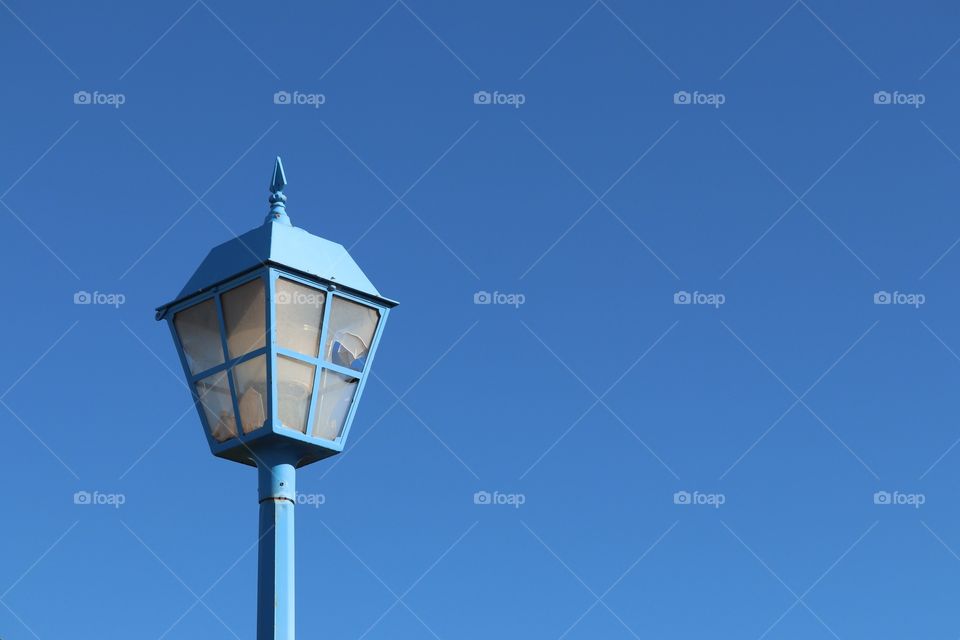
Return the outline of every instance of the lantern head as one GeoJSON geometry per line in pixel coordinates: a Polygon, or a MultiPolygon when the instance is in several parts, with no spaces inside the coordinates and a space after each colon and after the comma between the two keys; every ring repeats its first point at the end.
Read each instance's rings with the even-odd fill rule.
{"type": "Polygon", "coordinates": [[[157,320],[167,320],[213,455],[255,466],[259,451],[281,448],[301,466],[342,451],[390,309],[397,303],[381,296],[343,246],[294,227],[285,211],[286,196],[281,192],[287,183],[278,157],[271,183],[270,211],[263,225],[213,248],[175,299],[157,309],[157,320]]]}

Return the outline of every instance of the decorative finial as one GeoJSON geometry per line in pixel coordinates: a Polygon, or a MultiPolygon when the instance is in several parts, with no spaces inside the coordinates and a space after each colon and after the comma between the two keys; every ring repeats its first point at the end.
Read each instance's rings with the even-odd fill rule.
{"type": "Polygon", "coordinates": [[[287,183],[281,159],[278,155],[270,185],[271,194],[269,201],[271,206],[270,211],[266,219],[267,222],[279,222],[290,225],[291,223],[285,211],[285,203],[287,199],[282,192],[287,183]]]}

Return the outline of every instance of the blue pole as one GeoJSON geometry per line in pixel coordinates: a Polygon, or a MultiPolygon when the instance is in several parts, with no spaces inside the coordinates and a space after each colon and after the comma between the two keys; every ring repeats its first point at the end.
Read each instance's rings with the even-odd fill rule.
{"type": "Polygon", "coordinates": [[[295,469],[292,464],[271,462],[259,465],[259,499],[260,503],[259,532],[257,640],[295,640],[294,510],[296,498],[295,469]]]}

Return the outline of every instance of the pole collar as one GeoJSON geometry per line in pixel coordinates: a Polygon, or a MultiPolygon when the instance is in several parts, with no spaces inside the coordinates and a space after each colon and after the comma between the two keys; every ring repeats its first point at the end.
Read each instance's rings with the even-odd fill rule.
{"type": "Polygon", "coordinates": [[[276,464],[266,464],[258,466],[259,474],[259,502],[270,500],[286,500],[292,503],[296,504],[296,475],[294,465],[287,463],[280,463],[276,464]]]}

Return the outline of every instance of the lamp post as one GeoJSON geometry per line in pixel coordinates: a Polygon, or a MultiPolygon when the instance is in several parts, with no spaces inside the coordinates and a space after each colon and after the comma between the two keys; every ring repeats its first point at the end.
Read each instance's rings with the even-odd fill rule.
{"type": "Polygon", "coordinates": [[[174,300],[156,309],[158,321],[166,318],[213,455],[259,468],[259,540],[257,640],[294,640],[294,508],[297,500],[295,469],[342,452],[389,310],[397,304],[381,295],[342,246],[293,226],[285,210],[285,175],[278,157],[270,186],[270,211],[262,225],[212,249],[174,300]]]}

